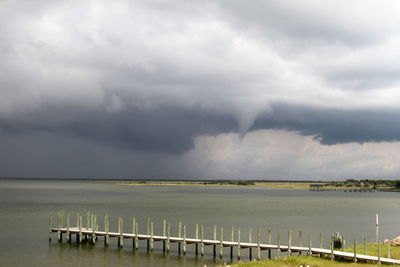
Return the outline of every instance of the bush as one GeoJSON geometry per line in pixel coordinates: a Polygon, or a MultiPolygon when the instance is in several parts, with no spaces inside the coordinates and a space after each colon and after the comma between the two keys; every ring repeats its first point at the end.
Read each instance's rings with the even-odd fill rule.
{"type": "Polygon", "coordinates": [[[343,248],[345,244],[344,245],[344,240],[342,235],[340,233],[336,232],[333,235],[333,245],[334,249],[339,249],[343,248]]]}

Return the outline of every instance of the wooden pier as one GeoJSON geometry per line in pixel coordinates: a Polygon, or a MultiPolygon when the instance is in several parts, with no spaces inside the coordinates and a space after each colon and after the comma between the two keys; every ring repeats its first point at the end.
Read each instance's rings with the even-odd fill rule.
{"type": "MultiPolygon", "coordinates": [[[[261,261],[261,251],[268,250],[268,259],[272,259],[271,251],[276,251],[276,257],[280,257],[280,252],[286,252],[289,257],[295,253],[310,255],[326,256],[332,259],[336,257],[341,258],[349,259],[355,262],[360,261],[394,264],[400,264],[400,260],[393,259],[356,253],[356,244],[354,240],[354,252],[344,252],[333,249],[333,239],[329,249],[322,248],[322,233],[320,236],[320,248],[316,248],[312,247],[311,233],[308,236],[308,246],[303,246],[302,232],[299,230],[299,242],[298,246],[292,245],[292,232],[288,231],[287,245],[281,245],[281,232],[277,231],[277,240],[276,244],[272,244],[272,231],[268,229],[268,243],[261,243],[260,229],[257,229],[256,236],[256,242],[252,242],[252,236],[250,228],[248,242],[242,242],[241,237],[240,227],[235,230],[232,226],[231,233],[231,240],[224,240],[224,229],[220,227],[220,240],[217,239],[217,226],[213,226],[213,239],[204,239],[204,227],[196,224],[195,238],[190,238],[186,236],[186,225],[179,224],[177,237],[172,236],[170,231],[171,225],[164,220],[163,223],[163,231],[162,235],[154,235],[154,223],[148,219],[146,235],[138,233],[138,224],[135,218],[132,219],[132,232],[128,233],[123,231],[123,219],[118,217],[118,232],[109,232],[109,219],[107,215],[104,218],[104,230],[100,232],[96,215],[88,212],[86,219],[86,228],[82,224],[82,215],[77,214],[76,219],[76,226],[70,227],[70,213],[67,214],[66,226],[64,226],[64,212],[58,212],[58,227],[53,227],[51,213],[49,216],[49,242],[51,242],[53,232],[57,234],[57,240],[61,243],[65,233],[67,242],[72,242],[72,235],[76,235],[76,243],[89,242],[95,245],[101,236],[104,242],[104,246],[108,247],[110,238],[116,238],[118,248],[123,248],[125,240],[132,240],[132,249],[136,251],[139,247],[139,241],[143,240],[147,241],[147,251],[153,251],[154,247],[154,242],[162,242],[163,252],[169,253],[171,243],[177,243],[178,253],[186,254],[188,245],[194,245],[195,256],[199,255],[199,245],[200,247],[200,255],[204,257],[204,246],[213,246],[213,258],[217,257],[217,248],[219,248],[219,257],[223,258],[224,247],[230,248],[230,258],[233,259],[234,249],[236,252],[236,256],[240,261],[242,249],[248,249],[250,260],[256,259],[261,261]],[[252,252],[254,248],[256,252],[256,256],[254,259],[252,252]],[[233,240],[236,232],[237,239],[233,240]]],[[[378,254],[380,254],[380,250],[378,245],[378,254]]]]}

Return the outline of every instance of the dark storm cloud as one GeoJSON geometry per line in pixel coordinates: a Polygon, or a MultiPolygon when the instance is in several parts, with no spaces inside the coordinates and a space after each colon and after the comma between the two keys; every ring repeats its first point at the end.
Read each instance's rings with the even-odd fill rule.
{"type": "Polygon", "coordinates": [[[361,143],[368,142],[388,142],[400,140],[400,115],[397,111],[383,110],[376,111],[368,110],[348,110],[326,109],[295,106],[290,106],[283,104],[277,104],[273,106],[273,115],[257,119],[253,125],[252,130],[261,129],[281,129],[285,130],[296,131],[303,135],[310,135],[323,144],[328,145],[353,142],[361,143]]]}
{"type": "Polygon", "coordinates": [[[215,135],[220,133],[237,131],[237,122],[231,117],[208,114],[191,110],[178,110],[170,108],[162,108],[155,110],[146,110],[132,109],[117,113],[101,112],[86,112],[82,111],[74,113],[57,110],[47,110],[40,114],[32,114],[18,121],[6,121],[0,122],[0,129],[3,136],[17,135],[22,136],[28,136],[32,134],[44,133],[78,137],[117,147],[121,149],[177,153],[182,153],[193,148],[193,138],[198,135],[205,134],[215,135]]]}
{"type": "MultiPolygon", "coordinates": [[[[83,138],[105,144],[128,150],[136,150],[175,153],[182,153],[193,148],[193,139],[199,135],[215,135],[223,133],[238,132],[238,126],[234,117],[215,114],[199,111],[168,108],[161,108],[154,110],[128,110],[116,113],[101,112],[91,113],[78,112],[76,117],[72,114],[61,114],[61,111],[46,111],[44,116],[37,114],[18,122],[4,122],[0,124],[3,135],[28,135],[42,132],[83,138]],[[61,117],[70,117],[70,120],[62,120],[61,117]],[[57,115],[48,116],[53,113],[57,115]]],[[[311,135],[323,144],[331,145],[339,143],[355,142],[360,143],[367,142],[398,141],[400,137],[400,118],[398,113],[392,111],[346,110],[313,108],[280,104],[274,104],[268,113],[260,115],[253,125],[250,131],[262,129],[280,129],[298,132],[303,135],[311,135]]]]}

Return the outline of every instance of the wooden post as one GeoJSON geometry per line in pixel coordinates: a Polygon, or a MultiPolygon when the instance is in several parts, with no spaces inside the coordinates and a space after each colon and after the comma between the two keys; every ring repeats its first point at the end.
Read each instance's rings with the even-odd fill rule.
{"type": "MultiPolygon", "coordinates": [[[[249,243],[252,243],[252,228],[249,228],[249,243]]],[[[252,247],[249,247],[249,258],[251,262],[252,259],[252,247]]]]}
{"type": "MultiPolygon", "coordinates": [[[[234,246],[232,245],[231,244],[230,251],[230,258],[232,261],[233,257],[233,250],[234,246]]],[[[234,227],[232,227],[231,232],[231,242],[234,242],[234,227]]]]}
{"type": "Polygon", "coordinates": [[[380,259],[381,256],[380,253],[381,255],[380,250],[380,245],[379,238],[377,242],[378,246],[378,264],[381,264],[381,260],[380,259]]]}
{"type": "Polygon", "coordinates": [[[388,245],[388,256],[387,256],[390,260],[391,256],[391,245],[389,240],[388,245]]]}
{"type": "MultiPolygon", "coordinates": [[[[302,247],[303,245],[302,235],[302,231],[300,229],[299,232],[299,247],[302,247]]],[[[302,253],[301,249],[299,252],[299,255],[303,254],[302,253]]]]}
{"type": "Polygon", "coordinates": [[[299,232],[299,246],[302,247],[303,245],[302,235],[302,231],[300,229],[299,232]]]}
{"type": "MultiPolygon", "coordinates": [[[[217,234],[217,227],[218,226],[214,225],[213,232],[213,240],[216,240],[217,234]]],[[[213,257],[216,258],[216,244],[214,244],[213,247],[213,257]]]]}
{"type": "Polygon", "coordinates": [[[86,225],[87,225],[86,229],[88,230],[90,227],[90,211],[87,212],[86,221],[86,225]]]}
{"type": "Polygon", "coordinates": [[[354,240],[354,253],[353,262],[357,262],[356,249],[356,240],[354,240]]]}
{"type": "Polygon", "coordinates": [[[64,221],[64,210],[61,210],[61,228],[64,228],[64,223],[63,225],[64,221]]]}
{"type": "MultiPolygon", "coordinates": [[[[136,236],[135,231],[136,233],[135,229],[136,231],[136,220],[134,216],[132,219],[132,233],[135,237],[136,236]]],[[[132,248],[135,249],[135,244],[136,238],[132,238],[133,242],[132,240],[132,248]]]]}
{"type": "MultiPolygon", "coordinates": [[[[91,228],[90,228],[92,231],[93,232],[93,230],[94,226],[93,228],[94,222],[94,214],[91,214],[90,217],[90,224],[91,228]]],[[[93,237],[93,233],[89,236],[90,241],[92,241],[93,237]]]]}
{"type": "Polygon", "coordinates": [[[168,223],[167,228],[167,240],[166,247],[167,253],[169,253],[170,247],[170,223],[168,223]]]}
{"type": "Polygon", "coordinates": [[[331,251],[331,256],[330,254],[331,260],[334,260],[334,251],[333,253],[334,249],[334,236],[332,233],[331,242],[330,241],[331,245],[330,243],[331,251]]]}
{"type": "Polygon", "coordinates": [[[123,220],[121,217],[121,224],[120,239],[120,246],[122,249],[123,245],[123,220]]]}
{"type": "Polygon", "coordinates": [[[240,237],[240,227],[238,227],[238,240],[237,251],[237,255],[239,261],[241,256],[241,252],[240,237]]]}
{"type": "Polygon", "coordinates": [[[203,225],[201,225],[200,229],[201,245],[201,257],[203,257],[204,253],[204,232],[203,225]]]}
{"type": "MultiPolygon", "coordinates": [[[[199,229],[198,224],[196,224],[195,233],[195,239],[198,239],[199,238],[198,233],[199,229]]],[[[195,255],[198,256],[198,244],[196,241],[195,246],[195,255]]]]}
{"type": "Polygon", "coordinates": [[[51,238],[52,230],[51,232],[52,224],[52,213],[49,213],[48,220],[49,228],[48,226],[49,238],[49,242],[51,242],[51,238]]]}
{"type": "Polygon", "coordinates": [[[280,242],[280,230],[278,230],[277,235],[277,243],[278,247],[277,254],[277,258],[281,257],[280,256],[281,251],[280,242]]]}
{"type": "Polygon", "coordinates": [[[376,241],[378,244],[379,240],[379,216],[380,215],[376,214],[376,241]]]}
{"type": "Polygon", "coordinates": [[[186,225],[183,225],[183,255],[186,255],[186,225]]]}
{"type": "Polygon", "coordinates": [[[70,243],[71,241],[70,226],[70,214],[71,213],[67,212],[67,232],[66,230],[67,242],[70,243]]]}
{"type": "Polygon", "coordinates": [[[154,229],[154,224],[151,220],[150,232],[151,230],[150,241],[150,251],[152,252],[154,248],[154,241],[153,237],[154,231],[153,233],[154,229]]]}
{"type": "Polygon", "coordinates": [[[107,213],[104,218],[104,223],[105,231],[106,235],[105,233],[104,243],[105,247],[108,247],[109,245],[109,221],[107,213]]]}
{"type": "MultiPolygon", "coordinates": [[[[164,218],[163,223],[163,237],[166,237],[166,221],[164,218]]],[[[163,252],[167,251],[166,250],[166,242],[164,239],[163,244],[163,252]]]]}
{"type": "Polygon", "coordinates": [[[92,239],[92,244],[95,244],[96,240],[95,229],[96,231],[96,223],[97,225],[96,219],[93,213],[92,216],[92,225],[91,223],[92,227],[92,234],[91,241],[92,239]]]}
{"type": "Polygon", "coordinates": [[[223,257],[223,236],[224,238],[223,234],[224,236],[223,231],[223,227],[221,227],[220,232],[220,259],[224,258],[223,257]]]}
{"type": "MultiPolygon", "coordinates": [[[[343,238],[342,252],[343,250],[344,252],[344,248],[346,244],[346,240],[343,238]]],[[[343,237],[343,236],[342,235],[342,237],[343,237]]]]}
{"type": "Polygon", "coordinates": [[[311,233],[309,233],[308,237],[309,235],[309,248],[308,255],[311,256],[312,254],[312,249],[311,251],[312,245],[312,240],[311,233]]]}
{"type": "MultiPolygon", "coordinates": [[[[120,220],[122,218],[118,217],[118,233],[122,232],[121,231],[121,227],[120,220]]],[[[120,247],[120,234],[117,238],[118,240],[117,245],[119,249],[120,247]]]]}
{"type": "Polygon", "coordinates": [[[123,248],[123,220],[120,216],[119,218],[118,225],[118,230],[119,234],[118,239],[118,246],[119,248],[123,248]]]}
{"type": "Polygon", "coordinates": [[[83,225],[82,220],[83,222],[82,218],[82,215],[80,215],[79,218],[79,243],[82,243],[82,223],[83,225]]]}
{"type": "Polygon", "coordinates": [[[58,236],[58,242],[62,242],[61,227],[61,211],[59,211],[58,216],[59,214],[58,223],[58,232],[57,230],[58,236]]]}
{"type": "Polygon", "coordinates": [[[260,229],[257,229],[257,260],[260,260],[261,258],[261,249],[260,244],[261,240],[260,239],[260,229]]]}
{"type": "MultiPolygon", "coordinates": [[[[76,218],[76,226],[79,230],[79,220],[80,216],[78,212],[76,218]]],[[[76,242],[79,243],[79,233],[76,233],[76,242]]]]}
{"type": "Polygon", "coordinates": [[[290,239],[292,239],[291,234],[291,230],[289,230],[288,235],[288,250],[287,254],[288,252],[288,257],[292,256],[291,255],[291,244],[292,240],[290,239]]]}
{"type": "MultiPolygon", "coordinates": [[[[146,235],[149,236],[150,234],[150,220],[151,219],[147,218],[147,228],[146,235]]],[[[150,249],[150,241],[151,240],[147,239],[147,251],[151,250],[150,249]]]]}
{"type": "MultiPolygon", "coordinates": [[[[90,226],[90,212],[88,211],[86,215],[86,230],[88,230],[90,226]]],[[[85,237],[85,241],[87,241],[88,237],[88,235],[86,234],[83,236],[85,237]]],[[[83,228],[83,225],[82,226],[83,228]]]]}
{"type": "Polygon", "coordinates": [[[363,242],[364,240],[363,244],[364,242],[364,248],[363,252],[365,256],[366,254],[366,239],[365,236],[363,242]]]}
{"type": "Polygon", "coordinates": [[[179,237],[178,244],[178,253],[180,256],[181,252],[181,243],[180,239],[182,236],[182,222],[179,222],[178,227],[178,239],[179,237]]]}
{"type": "Polygon", "coordinates": [[[322,248],[323,247],[322,242],[323,244],[323,235],[321,231],[320,234],[320,246],[318,247],[322,248]]]}
{"type": "Polygon", "coordinates": [[[138,222],[136,222],[135,225],[135,238],[134,236],[135,244],[135,250],[137,250],[139,245],[138,234],[139,234],[138,229],[138,222]]]}
{"type": "MultiPolygon", "coordinates": [[[[270,228],[268,231],[268,244],[271,244],[272,240],[272,231],[270,228]]],[[[272,257],[271,249],[268,249],[268,259],[271,259],[272,257]]]]}

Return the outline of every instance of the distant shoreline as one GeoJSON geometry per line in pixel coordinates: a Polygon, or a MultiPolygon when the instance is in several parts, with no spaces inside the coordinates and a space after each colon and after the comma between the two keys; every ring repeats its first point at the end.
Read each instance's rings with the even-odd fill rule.
{"type": "Polygon", "coordinates": [[[316,186],[315,185],[323,191],[339,190],[340,191],[363,191],[373,190],[389,192],[400,192],[400,180],[361,180],[349,179],[342,181],[337,181],[331,180],[327,181],[317,180],[243,180],[237,179],[227,180],[207,179],[203,180],[173,179],[133,179],[117,178],[113,179],[91,178],[31,178],[23,177],[19,178],[13,177],[1,177],[0,181],[36,181],[73,182],[99,182],[122,186],[216,186],[233,187],[237,186],[246,187],[256,187],[280,189],[310,189],[310,185],[316,186]]]}
{"type": "Polygon", "coordinates": [[[219,182],[215,181],[211,182],[203,181],[163,181],[165,182],[157,181],[141,181],[125,182],[119,181],[114,183],[114,185],[125,186],[201,186],[210,187],[208,186],[216,187],[220,186],[225,187],[258,187],[276,189],[309,189],[311,182],[255,182],[251,181],[251,183],[245,184],[240,184],[240,182],[233,183],[232,181],[226,182],[219,182]]]}

